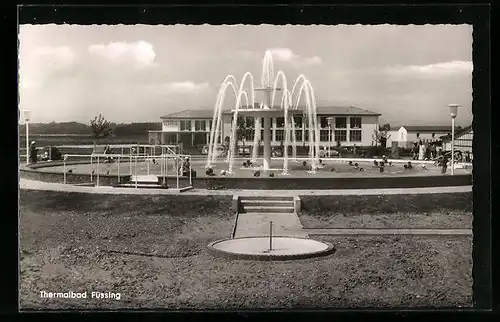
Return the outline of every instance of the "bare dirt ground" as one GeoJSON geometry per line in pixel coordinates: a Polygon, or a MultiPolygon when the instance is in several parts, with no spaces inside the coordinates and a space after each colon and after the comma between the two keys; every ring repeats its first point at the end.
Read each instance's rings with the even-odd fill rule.
{"type": "Polygon", "coordinates": [[[21,309],[106,309],[129,308],[204,309],[307,308],[354,307],[409,307],[472,306],[472,238],[465,236],[412,236],[320,237],[336,246],[335,254],[323,258],[286,262],[234,261],[213,257],[206,252],[206,245],[210,242],[230,236],[234,219],[230,211],[221,211],[230,205],[219,201],[224,207],[216,208],[216,200],[190,201],[190,207],[173,203],[164,197],[109,195],[102,196],[54,193],[39,191],[21,191],[20,234],[20,295],[21,309]],[[39,291],[56,292],[119,292],[122,299],[42,299],[39,291]]]}
{"type": "Polygon", "coordinates": [[[441,210],[424,213],[407,213],[385,214],[328,214],[328,216],[322,215],[301,215],[300,220],[304,228],[406,228],[410,228],[457,229],[472,229],[472,212],[468,211],[441,210]]]}

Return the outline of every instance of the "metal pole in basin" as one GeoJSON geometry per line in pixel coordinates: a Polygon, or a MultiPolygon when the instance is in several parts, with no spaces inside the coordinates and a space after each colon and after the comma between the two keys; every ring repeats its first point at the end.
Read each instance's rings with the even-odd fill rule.
{"type": "Polygon", "coordinates": [[[97,186],[99,186],[99,159],[100,159],[98,154],[97,159],[97,186]]]}
{"type": "Polygon", "coordinates": [[[179,164],[178,160],[179,156],[176,156],[176,160],[175,164],[176,172],[177,189],[179,189],[179,164]]]}
{"type": "Polygon", "coordinates": [[[136,154],[135,159],[134,165],[135,181],[135,187],[137,190],[138,185],[137,180],[137,157],[138,157],[136,154]]]}
{"type": "Polygon", "coordinates": [[[119,155],[117,160],[118,164],[117,175],[118,183],[120,183],[120,157],[119,155]]]}
{"type": "Polygon", "coordinates": [[[90,181],[93,182],[93,173],[94,169],[93,160],[93,155],[91,155],[90,158],[91,170],[90,177],[90,181]]]}
{"type": "Polygon", "coordinates": [[[192,172],[191,161],[189,164],[189,183],[191,187],[192,185],[192,172]]]}
{"type": "Polygon", "coordinates": [[[164,162],[163,164],[164,168],[163,173],[163,184],[165,184],[166,178],[168,171],[168,156],[163,156],[163,151],[162,153],[162,158],[164,158],[164,162]]]}
{"type": "Polygon", "coordinates": [[[147,174],[149,177],[150,171],[149,164],[150,158],[148,153],[146,153],[146,158],[147,170],[147,174]]]}
{"type": "Polygon", "coordinates": [[[67,158],[66,154],[64,157],[63,166],[63,183],[66,184],[66,156],[67,158]]]}
{"type": "Polygon", "coordinates": [[[269,242],[269,250],[272,251],[272,221],[270,221],[270,228],[269,239],[270,237],[269,242]]]}

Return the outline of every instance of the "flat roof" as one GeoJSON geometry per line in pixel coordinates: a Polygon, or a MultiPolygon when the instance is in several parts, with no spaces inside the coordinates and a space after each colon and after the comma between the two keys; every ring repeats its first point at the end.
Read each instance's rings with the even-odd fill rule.
{"type": "Polygon", "coordinates": [[[408,125],[403,125],[400,127],[404,127],[407,131],[412,132],[439,132],[446,133],[451,132],[451,126],[435,125],[415,126],[408,125]]]}
{"type": "MultiPolygon", "coordinates": [[[[331,115],[354,116],[380,116],[381,114],[370,111],[352,106],[317,106],[317,115],[331,115]]],[[[195,110],[193,109],[187,109],[182,111],[165,115],[160,118],[163,119],[212,119],[214,115],[214,110],[204,109],[195,110]]],[[[232,114],[232,110],[224,110],[223,113],[224,115],[232,114]]],[[[279,110],[282,108],[279,106],[275,106],[271,109],[275,110],[275,109],[279,110]]],[[[306,107],[299,107],[298,110],[306,111],[306,107]]]]}

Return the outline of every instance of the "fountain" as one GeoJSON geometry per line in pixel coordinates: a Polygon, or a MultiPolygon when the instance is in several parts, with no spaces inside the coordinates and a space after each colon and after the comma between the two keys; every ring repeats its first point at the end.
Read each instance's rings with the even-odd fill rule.
{"type": "Polygon", "coordinates": [[[309,132],[309,158],[311,166],[309,173],[316,173],[319,162],[319,135],[316,104],[314,91],[310,82],[304,75],[298,76],[290,92],[288,88],[286,76],[280,69],[274,76],[274,66],[271,51],[266,51],[263,61],[261,80],[261,87],[255,88],[253,75],[249,72],[245,73],[238,88],[234,75],[226,76],[218,93],[215,105],[209,144],[209,148],[206,167],[213,167],[217,156],[216,152],[220,137],[222,110],[228,88],[231,88],[236,98],[235,106],[231,111],[233,115],[229,145],[229,149],[226,159],[228,166],[227,174],[232,174],[233,170],[237,137],[236,133],[238,116],[253,117],[255,130],[252,153],[252,162],[257,162],[259,158],[258,153],[258,142],[262,140],[263,144],[263,153],[261,170],[271,170],[271,117],[284,117],[284,138],[282,175],[288,175],[289,147],[292,143],[292,158],[296,160],[296,144],[294,116],[301,115],[307,119],[309,132]],[[274,106],[275,97],[278,91],[282,91],[282,98],[279,107],[274,106]],[[262,99],[256,106],[255,95],[256,91],[264,93],[262,99]],[[303,94],[305,99],[305,110],[300,109],[299,105],[303,94]],[[249,83],[249,93],[244,89],[247,79],[249,83]],[[260,137],[262,126],[263,138],[260,137]]]}

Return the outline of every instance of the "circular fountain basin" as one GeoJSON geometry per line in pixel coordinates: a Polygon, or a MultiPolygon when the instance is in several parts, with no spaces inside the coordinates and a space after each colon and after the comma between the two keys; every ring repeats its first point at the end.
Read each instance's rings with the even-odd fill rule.
{"type": "Polygon", "coordinates": [[[243,237],[233,239],[219,240],[208,245],[208,249],[213,255],[224,257],[229,259],[250,260],[284,260],[303,259],[329,255],[335,251],[332,244],[307,238],[289,237],[272,237],[272,250],[269,250],[270,244],[269,237],[243,237]]]}

